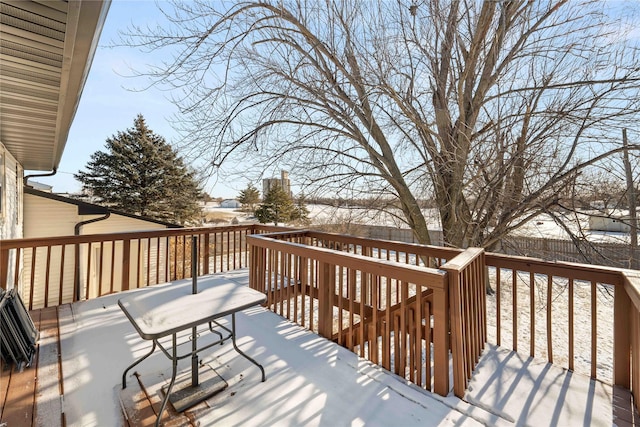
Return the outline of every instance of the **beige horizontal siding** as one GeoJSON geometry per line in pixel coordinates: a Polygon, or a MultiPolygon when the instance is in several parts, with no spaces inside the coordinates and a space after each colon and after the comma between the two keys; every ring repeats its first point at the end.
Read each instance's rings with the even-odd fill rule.
{"type": "MultiPolygon", "coordinates": [[[[103,244],[81,245],[77,248],[73,245],[67,245],[64,250],[64,268],[51,268],[48,274],[48,286],[44,285],[47,280],[46,262],[47,248],[36,249],[35,268],[32,272],[33,254],[32,250],[26,250],[22,255],[23,264],[19,277],[21,296],[33,309],[43,307],[46,300],[49,305],[67,303],[73,301],[74,275],[74,257],[77,249],[80,265],[78,276],[80,287],[80,299],[88,295],[91,298],[121,290],[122,286],[123,242],[104,242],[103,244]],[[32,295],[31,288],[39,290],[32,295]]],[[[25,238],[36,237],[70,236],[74,234],[75,225],[80,222],[100,217],[104,215],[78,215],[78,209],[76,205],[29,194],[25,194],[25,238]]],[[[130,272],[129,283],[132,288],[165,281],[164,273],[165,241],[142,241],[131,241],[130,254],[130,263],[133,267],[130,272]],[[160,260],[161,268],[157,268],[158,245],[160,245],[160,260]]],[[[81,226],[79,234],[97,234],[164,229],[164,225],[112,213],[110,218],[81,226]]],[[[51,266],[59,266],[62,253],[62,246],[51,247],[49,254],[51,266]]]]}

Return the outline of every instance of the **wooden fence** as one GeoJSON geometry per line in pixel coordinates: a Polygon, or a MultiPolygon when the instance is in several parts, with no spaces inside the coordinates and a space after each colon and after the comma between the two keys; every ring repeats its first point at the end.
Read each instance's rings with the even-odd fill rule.
{"type": "MultiPolygon", "coordinates": [[[[635,248],[635,259],[633,248],[628,244],[595,242],[584,240],[569,240],[542,238],[537,238],[522,236],[510,236],[502,239],[494,251],[508,255],[532,257],[554,261],[562,261],[580,263],[587,263],[622,268],[640,269],[638,262],[640,258],[640,248],[635,248]]],[[[412,230],[393,227],[352,224],[349,229],[359,236],[374,239],[382,239],[415,243],[415,239],[412,230]]],[[[431,245],[443,246],[444,242],[442,232],[438,230],[430,230],[431,245]]],[[[322,230],[332,231],[333,225],[323,225],[322,230]]]]}

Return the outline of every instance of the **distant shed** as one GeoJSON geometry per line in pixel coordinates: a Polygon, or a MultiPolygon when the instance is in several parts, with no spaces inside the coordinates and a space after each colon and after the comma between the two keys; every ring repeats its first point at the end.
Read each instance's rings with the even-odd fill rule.
{"type": "Polygon", "coordinates": [[[226,199],[221,202],[220,205],[221,208],[238,208],[242,207],[242,202],[241,204],[238,200],[232,199],[226,199]]]}
{"type": "Polygon", "coordinates": [[[615,210],[605,214],[591,214],[589,217],[589,229],[596,231],[619,232],[626,233],[630,233],[630,216],[628,211],[615,210]]]}

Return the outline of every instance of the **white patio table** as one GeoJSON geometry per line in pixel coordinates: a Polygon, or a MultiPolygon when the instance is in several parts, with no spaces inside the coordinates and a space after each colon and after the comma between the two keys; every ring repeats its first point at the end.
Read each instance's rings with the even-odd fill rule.
{"type": "Polygon", "coordinates": [[[253,289],[224,281],[218,276],[203,276],[197,278],[197,285],[188,281],[181,281],[163,286],[146,288],[118,300],[118,304],[142,339],[153,341],[152,349],[124,370],[122,378],[122,389],[126,388],[126,376],[128,371],[148,357],[159,347],[172,363],[172,376],[156,420],[158,426],[176,379],[178,361],[190,356],[192,360],[192,371],[191,386],[195,394],[199,395],[199,400],[190,402],[189,406],[180,409],[176,408],[178,412],[206,398],[208,394],[199,389],[197,353],[231,339],[235,350],[258,367],[261,371],[263,383],[266,379],[264,368],[257,362],[239,349],[236,344],[236,313],[251,307],[262,304],[266,301],[266,295],[253,289]],[[198,348],[197,343],[197,326],[209,324],[209,331],[218,335],[218,340],[198,348]],[[179,344],[177,338],[178,333],[192,329],[191,351],[178,355],[179,344]],[[215,320],[231,315],[231,330],[215,320]],[[159,340],[172,335],[171,345],[169,349],[165,349],[159,340]],[[219,329],[225,330],[226,334],[220,333],[219,329]]]}

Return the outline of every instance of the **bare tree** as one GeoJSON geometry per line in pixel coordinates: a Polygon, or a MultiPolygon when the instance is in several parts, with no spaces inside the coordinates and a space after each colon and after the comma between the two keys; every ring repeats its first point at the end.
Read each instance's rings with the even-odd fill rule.
{"type": "Polygon", "coordinates": [[[164,13],[171,24],[155,28],[132,28],[124,38],[124,44],[173,51],[176,56],[143,73],[154,83],[174,91],[174,99],[182,112],[177,122],[184,134],[186,152],[207,160],[214,170],[249,158],[268,168],[281,163],[306,181],[308,194],[316,187],[345,197],[364,194],[395,199],[404,219],[420,243],[431,243],[419,199],[434,198],[446,243],[456,247],[473,245],[491,248],[502,237],[540,213],[552,208],[582,170],[621,150],[618,128],[639,119],[639,83],[638,40],[631,37],[631,20],[638,18],[638,4],[622,5],[630,9],[612,11],[610,3],[557,0],[541,1],[411,0],[368,1],[314,0],[263,0],[223,4],[200,1],[176,3],[164,13]]]}

